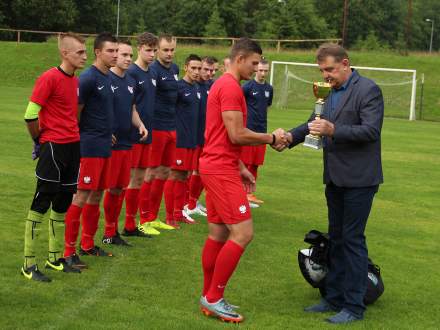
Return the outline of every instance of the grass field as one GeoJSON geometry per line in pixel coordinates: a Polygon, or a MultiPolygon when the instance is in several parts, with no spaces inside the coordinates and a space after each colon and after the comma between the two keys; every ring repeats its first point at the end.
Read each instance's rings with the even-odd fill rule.
{"type": "MultiPolygon", "coordinates": [[[[22,262],[24,221],[35,188],[34,163],[30,160],[31,144],[22,119],[35,74],[58,61],[35,47],[22,55],[6,73],[1,69],[0,96],[2,107],[0,118],[2,156],[0,160],[0,250],[2,255],[0,273],[0,328],[89,329],[103,328],[150,329],[221,329],[233,327],[205,317],[199,312],[197,303],[202,285],[200,253],[207,231],[205,221],[193,226],[187,225],[179,231],[167,233],[151,240],[132,239],[133,248],[112,248],[116,256],[112,259],[86,259],[91,268],[79,275],[51,273],[52,284],[27,282],[18,274],[22,262]]],[[[370,257],[381,266],[386,292],[376,303],[368,308],[364,321],[353,325],[353,329],[438,329],[440,285],[438,251],[440,246],[438,212],[439,201],[440,123],[386,119],[382,133],[383,159],[385,181],[375,199],[367,230],[370,257]]],[[[266,201],[263,207],[253,210],[256,236],[243,258],[226,292],[226,296],[233,303],[239,305],[247,320],[239,328],[250,329],[334,329],[322,321],[323,316],[304,314],[302,308],[318,300],[318,292],[310,287],[301,276],[296,260],[297,250],[306,246],[302,241],[305,233],[311,229],[326,230],[326,208],[323,194],[321,153],[299,147],[280,154],[269,150],[258,183],[258,196],[266,201]]],[[[308,117],[308,112],[271,109],[268,126],[289,128],[300,123],[308,117]]],[[[43,229],[37,251],[41,266],[46,256],[47,235],[43,229]]]]}

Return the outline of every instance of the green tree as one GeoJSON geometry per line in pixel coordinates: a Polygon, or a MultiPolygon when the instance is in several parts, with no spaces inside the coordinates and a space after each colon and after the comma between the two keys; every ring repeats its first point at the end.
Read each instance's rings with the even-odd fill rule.
{"type": "Polygon", "coordinates": [[[225,28],[223,19],[220,17],[219,12],[217,5],[215,5],[212,12],[211,16],[209,18],[208,22],[205,27],[205,29],[204,36],[211,37],[226,37],[227,35],[225,28]]]}
{"type": "Polygon", "coordinates": [[[78,11],[74,0],[59,1],[53,0],[16,0],[11,3],[10,12],[11,15],[9,25],[14,28],[43,30],[56,31],[64,31],[73,29],[75,21],[78,15],[78,11]]]}

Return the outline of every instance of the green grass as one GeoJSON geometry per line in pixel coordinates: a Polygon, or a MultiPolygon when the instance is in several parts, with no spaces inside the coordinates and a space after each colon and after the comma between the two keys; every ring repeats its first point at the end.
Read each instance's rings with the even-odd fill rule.
{"type": "MultiPolygon", "coordinates": [[[[113,260],[87,260],[91,268],[79,275],[50,273],[54,281],[49,285],[25,281],[18,273],[22,262],[25,217],[35,189],[34,164],[30,159],[31,145],[22,117],[35,78],[50,66],[59,64],[55,44],[19,44],[2,42],[0,56],[0,119],[2,156],[0,160],[0,250],[2,254],[0,273],[0,328],[78,328],[223,329],[231,326],[201,316],[197,305],[202,283],[200,253],[207,231],[205,221],[149,240],[131,239],[134,247],[129,249],[115,248],[111,250],[117,255],[113,260]]],[[[437,210],[439,203],[440,123],[386,119],[383,130],[383,160],[385,181],[375,199],[367,230],[370,257],[381,266],[385,287],[385,295],[367,310],[365,321],[352,326],[361,329],[437,329],[438,325],[440,287],[438,250],[440,227],[437,210]]],[[[296,260],[297,250],[307,246],[302,241],[305,233],[312,229],[327,230],[326,209],[322,181],[322,153],[300,147],[280,154],[269,150],[258,183],[258,196],[266,201],[264,206],[253,211],[256,235],[225,292],[230,301],[241,306],[247,321],[239,328],[252,329],[332,329],[322,321],[323,317],[303,313],[302,308],[318,300],[318,292],[310,287],[301,276],[296,260]]],[[[394,54],[352,53],[352,60],[355,65],[416,68],[427,74],[425,95],[430,105],[425,104],[426,115],[440,119],[438,86],[439,69],[434,57],[415,55],[403,58],[394,54]]],[[[268,126],[290,128],[308,118],[308,111],[271,109],[268,126]]],[[[221,57],[226,54],[226,48],[178,47],[177,62],[181,63],[186,55],[193,52],[221,57]]],[[[313,52],[268,53],[270,59],[313,62],[313,52]]],[[[43,229],[37,252],[41,266],[46,256],[47,234],[43,229]]]]}
{"type": "MultiPolygon", "coordinates": [[[[129,249],[113,248],[116,257],[112,259],[86,259],[91,268],[79,275],[50,273],[53,279],[51,284],[28,282],[19,275],[23,250],[24,221],[35,188],[34,169],[35,163],[30,160],[31,142],[26,132],[22,118],[31,87],[4,87],[0,88],[1,101],[0,126],[2,131],[0,169],[0,243],[1,251],[0,328],[55,328],[76,329],[80,328],[175,329],[222,329],[232,327],[201,315],[197,305],[202,283],[200,253],[207,231],[205,221],[149,240],[131,239],[134,247],[129,249]]],[[[352,326],[356,329],[438,329],[440,285],[438,252],[440,225],[438,221],[440,144],[439,123],[386,119],[383,130],[383,158],[385,181],[376,197],[367,228],[369,252],[373,260],[381,266],[386,292],[374,305],[369,307],[363,322],[352,326]]],[[[258,196],[266,201],[263,207],[253,210],[256,235],[225,292],[230,301],[241,306],[247,321],[239,328],[252,329],[333,329],[322,322],[323,316],[304,314],[302,308],[317,301],[319,293],[307,284],[300,274],[296,259],[297,251],[306,246],[302,241],[305,233],[311,229],[326,230],[326,210],[322,181],[322,153],[300,147],[280,154],[269,149],[258,183],[258,196]]],[[[295,126],[309,116],[307,112],[271,109],[269,117],[270,128],[295,126]]],[[[47,234],[43,229],[37,251],[40,265],[46,256],[47,234]]]]}

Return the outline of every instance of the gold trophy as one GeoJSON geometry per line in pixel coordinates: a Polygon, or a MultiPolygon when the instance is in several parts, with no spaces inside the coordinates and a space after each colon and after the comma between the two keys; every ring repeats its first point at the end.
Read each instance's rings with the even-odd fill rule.
{"type": "MultiPolygon", "coordinates": [[[[331,89],[331,85],[326,82],[313,82],[313,92],[317,100],[315,103],[315,108],[314,112],[315,116],[315,119],[319,119],[323,111],[324,106],[325,102],[325,98],[329,95],[331,89]]],[[[322,148],[322,141],[321,137],[316,135],[308,134],[305,138],[303,145],[310,148],[317,150],[322,148]]]]}

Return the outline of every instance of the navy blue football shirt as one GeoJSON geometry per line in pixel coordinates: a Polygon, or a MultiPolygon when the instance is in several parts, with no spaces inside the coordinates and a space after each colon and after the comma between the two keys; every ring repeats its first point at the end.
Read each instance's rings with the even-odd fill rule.
{"type": "Polygon", "coordinates": [[[110,70],[111,88],[114,94],[113,111],[114,111],[113,118],[113,134],[116,138],[116,143],[113,147],[113,150],[130,150],[132,145],[131,141],[132,119],[132,115],[134,100],[134,94],[135,82],[133,78],[127,74],[121,77],[111,71],[110,70]]]}
{"type": "Polygon", "coordinates": [[[178,88],[177,84],[179,72],[179,68],[176,64],[172,63],[170,68],[165,67],[157,60],[151,64],[149,68],[157,84],[153,119],[152,126],[153,129],[158,130],[171,131],[176,129],[175,119],[176,115],[176,104],[178,88]]]}
{"type": "Polygon", "coordinates": [[[135,87],[134,91],[136,108],[144,125],[148,131],[148,138],[144,141],[140,142],[140,136],[137,128],[132,127],[132,133],[131,138],[133,143],[137,143],[150,144],[152,140],[152,123],[154,111],[156,88],[156,81],[152,74],[151,70],[145,71],[137,65],[132,63],[126,72],[135,80],[135,87]]]}
{"type": "Polygon", "coordinates": [[[79,126],[80,130],[80,137],[81,157],[111,157],[112,137],[113,113],[113,93],[109,74],[105,74],[92,65],[91,67],[82,72],[79,78],[79,94],[78,103],[84,106],[81,114],[79,126]]]}
{"type": "Polygon", "coordinates": [[[271,85],[266,82],[261,84],[252,79],[244,84],[242,87],[246,100],[247,108],[247,122],[246,127],[251,130],[260,133],[267,133],[267,110],[270,105],[271,107],[273,96],[273,89],[271,85]]]}
{"type": "Polygon", "coordinates": [[[176,146],[179,148],[196,148],[198,144],[198,125],[200,106],[201,93],[198,84],[196,83],[191,84],[182,79],[178,81],[178,93],[176,107],[176,146]]]}
{"type": "Polygon", "coordinates": [[[204,82],[198,82],[201,96],[200,102],[199,117],[198,124],[197,143],[198,145],[203,146],[205,141],[204,138],[204,133],[206,125],[206,113],[207,101],[209,93],[209,90],[212,85],[211,81],[208,81],[204,82]]]}

